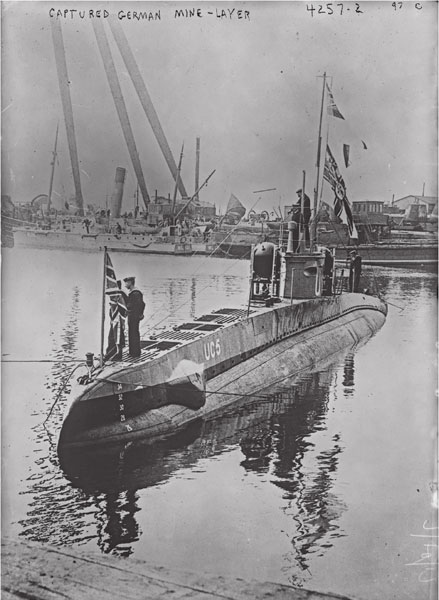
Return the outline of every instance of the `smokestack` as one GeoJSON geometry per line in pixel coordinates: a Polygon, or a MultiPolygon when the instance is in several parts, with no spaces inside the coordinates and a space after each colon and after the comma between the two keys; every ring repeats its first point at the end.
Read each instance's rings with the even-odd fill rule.
{"type": "MultiPolygon", "coordinates": [[[[199,188],[199,180],[200,158],[200,139],[198,136],[196,139],[196,158],[195,179],[195,190],[196,192],[199,188]]],[[[198,204],[199,202],[199,197],[198,193],[194,199],[194,201],[198,204]]]]}
{"type": "Polygon", "coordinates": [[[121,167],[117,167],[116,170],[115,181],[115,185],[110,204],[111,216],[114,218],[119,218],[121,214],[122,200],[124,184],[126,173],[126,169],[121,167]]]}

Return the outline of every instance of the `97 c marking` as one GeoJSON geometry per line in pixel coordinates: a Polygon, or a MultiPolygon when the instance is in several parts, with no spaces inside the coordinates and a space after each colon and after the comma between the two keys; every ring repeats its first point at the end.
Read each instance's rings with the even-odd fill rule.
{"type": "MultiPolygon", "coordinates": [[[[401,10],[403,7],[403,2],[401,1],[397,1],[399,2],[392,2],[391,7],[396,11],[401,10]]],[[[423,6],[422,7],[422,2],[416,2],[415,5],[415,9],[420,10],[422,10],[423,6]]],[[[410,5],[413,3],[407,3],[410,5]]]]}
{"type": "Polygon", "coordinates": [[[347,6],[342,2],[335,3],[331,2],[323,4],[319,4],[315,6],[312,4],[306,4],[306,10],[311,13],[311,16],[314,17],[314,12],[317,14],[325,14],[332,15],[334,14],[342,16],[346,12],[352,12],[358,14],[363,14],[364,11],[361,8],[360,3],[357,2],[353,3],[349,2],[347,6]]]}
{"type": "Polygon", "coordinates": [[[219,339],[217,339],[215,343],[212,339],[212,341],[205,343],[204,344],[204,355],[206,360],[209,360],[211,358],[215,358],[216,356],[220,356],[221,352],[221,348],[220,346],[219,339]]]}

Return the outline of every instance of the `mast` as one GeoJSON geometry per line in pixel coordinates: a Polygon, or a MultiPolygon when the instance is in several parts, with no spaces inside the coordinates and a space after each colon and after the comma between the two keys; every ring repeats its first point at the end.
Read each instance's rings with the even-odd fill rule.
{"type": "Polygon", "coordinates": [[[81,187],[79,164],[74,125],[73,112],[69,84],[69,80],[63,39],[60,20],[52,18],[50,19],[56,66],[66,129],[73,176],[75,189],[76,201],[79,211],[80,216],[84,215],[83,205],[84,205],[81,187]]]}
{"type": "Polygon", "coordinates": [[[322,95],[320,113],[318,137],[317,155],[316,166],[316,183],[314,191],[314,197],[313,216],[310,240],[310,247],[313,248],[316,243],[317,221],[317,212],[319,188],[320,171],[321,153],[322,131],[323,112],[324,102],[326,83],[326,72],[324,72],[323,77],[322,95]]]}
{"type": "MultiPolygon", "coordinates": [[[[195,177],[195,189],[196,191],[199,187],[199,182],[200,160],[200,137],[196,137],[196,156],[195,177]]],[[[194,199],[195,203],[199,205],[199,198],[198,193],[197,193],[194,199]]]]}
{"type": "MultiPolygon", "coordinates": [[[[298,250],[301,251],[306,247],[306,241],[304,238],[305,234],[304,215],[305,188],[306,177],[306,173],[303,169],[302,187],[301,198],[301,219],[299,233],[299,243],[298,250]]],[[[311,246],[310,249],[311,252],[311,246]]]]}
{"type": "Polygon", "coordinates": [[[51,172],[49,186],[48,198],[47,211],[47,215],[50,216],[51,200],[53,185],[55,167],[57,152],[57,146],[59,126],[59,121],[57,124],[55,140],[53,152],[52,151],[53,156],[51,164],[51,172]]]}
{"type": "Polygon", "coordinates": [[[180,155],[176,178],[175,183],[173,198],[171,213],[171,224],[174,225],[174,218],[176,199],[178,187],[178,183],[180,179],[180,175],[183,155],[184,146],[184,142],[183,142],[180,155]]]}
{"type": "Polygon", "coordinates": [[[135,204],[135,211],[137,208],[137,212],[138,214],[139,206],[139,187],[138,182],[136,182],[136,186],[135,199],[136,203],[135,204]]]}

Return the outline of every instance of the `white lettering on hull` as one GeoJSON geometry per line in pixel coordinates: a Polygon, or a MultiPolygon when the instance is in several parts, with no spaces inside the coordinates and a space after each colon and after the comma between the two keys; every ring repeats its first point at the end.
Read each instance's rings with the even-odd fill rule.
{"type": "Polygon", "coordinates": [[[211,341],[204,344],[204,355],[206,360],[212,359],[216,357],[219,357],[221,353],[221,348],[220,343],[218,338],[216,341],[211,341]]]}

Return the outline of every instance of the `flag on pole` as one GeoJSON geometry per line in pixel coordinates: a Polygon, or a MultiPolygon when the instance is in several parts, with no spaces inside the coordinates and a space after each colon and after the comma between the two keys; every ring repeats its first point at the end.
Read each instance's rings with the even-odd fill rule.
{"type": "Polygon", "coordinates": [[[106,253],[105,273],[106,277],[105,294],[109,295],[110,305],[109,316],[110,314],[110,323],[109,346],[107,350],[107,354],[112,354],[111,341],[118,347],[114,349],[114,353],[120,352],[125,344],[125,326],[127,315],[127,309],[124,295],[117,280],[110,256],[106,253]]]}
{"type": "Polygon", "coordinates": [[[340,173],[336,162],[328,145],[327,144],[324,171],[323,176],[330,185],[335,194],[334,203],[334,209],[335,215],[341,219],[348,227],[350,238],[358,238],[358,235],[353,218],[351,207],[346,194],[346,187],[343,179],[340,173]]]}
{"type": "Polygon", "coordinates": [[[362,140],[361,139],[363,146],[363,147],[366,151],[367,150],[367,146],[365,142],[362,140]]]}
{"type": "Polygon", "coordinates": [[[105,265],[105,272],[106,278],[105,293],[107,294],[116,292],[120,289],[118,285],[115,273],[110,256],[109,256],[108,251],[105,255],[106,262],[105,265]]]}
{"type": "Polygon", "coordinates": [[[335,103],[334,98],[332,92],[329,87],[328,83],[326,83],[326,84],[329,100],[327,108],[327,113],[330,115],[344,120],[343,116],[337,107],[335,103]]]}

